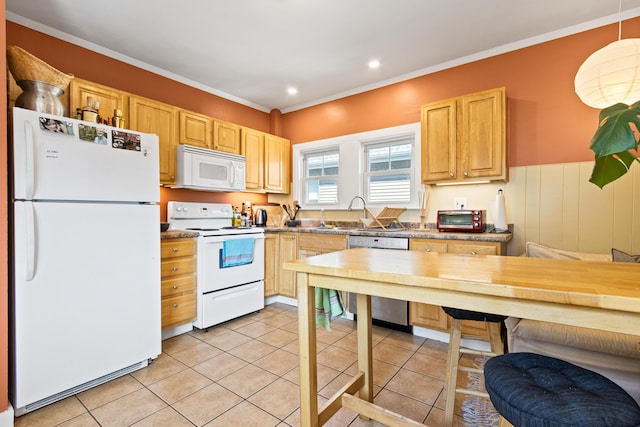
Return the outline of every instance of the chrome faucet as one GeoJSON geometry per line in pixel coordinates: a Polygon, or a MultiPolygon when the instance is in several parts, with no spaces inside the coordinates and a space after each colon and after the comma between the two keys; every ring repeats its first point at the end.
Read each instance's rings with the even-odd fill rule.
{"type": "MultiPolygon", "coordinates": [[[[358,199],[362,200],[363,206],[363,219],[367,219],[366,206],[366,202],[364,198],[360,196],[354,196],[350,202],[348,206],[348,210],[351,211],[355,200],[358,199]]],[[[363,221],[362,228],[366,228],[365,224],[363,221]]]]}

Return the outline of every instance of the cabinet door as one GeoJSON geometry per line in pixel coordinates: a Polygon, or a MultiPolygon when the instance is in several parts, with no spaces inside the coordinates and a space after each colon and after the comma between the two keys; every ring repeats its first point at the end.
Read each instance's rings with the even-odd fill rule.
{"type": "Polygon", "coordinates": [[[170,105],[162,103],[152,100],[132,95],[129,99],[130,100],[129,109],[131,129],[142,132],[158,134],[159,138],[160,178],[160,183],[165,184],[170,184],[175,183],[176,167],[176,148],[177,144],[176,119],[176,108],[170,105]]]}
{"type": "MultiPolygon", "coordinates": [[[[409,303],[409,323],[413,325],[444,332],[448,331],[447,320],[447,316],[442,310],[440,306],[413,302],[409,303]]],[[[448,241],[428,239],[412,238],[410,240],[409,249],[413,251],[420,251],[446,253],[448,248],[448,241]]]]}
{"type": "Polygon", "coordinates": [[[212,145],[212,119],[206,116],[182,110],[179,110],[179,143],[210,149],[212,145]]]}
{"type": "Polygon", "coordinates": [[[246,157],[246,191],[260,191],[264,189],[264,133],[251,129],[242,127],[241,130],[241,154],[246,157]]]}
{"type": "Polygon", "coordinates": [[[230,123],[217,120],[213,120],[213,149],[234,154],[240,154],[240,126],[230,123]]]}
{"type": "Polygon", "coordinates": [[[264,153],[265,157],[264,164],[264,187],[267,192],[289,194],[290,168],[290,140],[272,135],[265,135],[265,136],[265,143],[264,153]]]}
{"type": "Polygon", "coordinates": [[[277,286],[278,273],[279,243],[278,233],[265,233],[264,247],[265,251],[265,271],[264,278],[265,296],[270,296],[278,293],[277,286]]]}
{"type": "Polygon", "coordinates": [[[297,293],[296,286],[296,276],[295,272],[285,270],[282,268],[282,264],[288,261],[294,260],[298,258],[297,238],[297,234],[280,234],[279,268],[279,280],[278,284],[279,294],[295,298],[297,293]]]}
{"type": "Polygon", "coordinates": [[[421,117],[422,145],[422,181],[426,183],[447,181],[456,179],[457,133],[457,106],[456,99],[422,106],[421,117]]]}
{"type": "Polygon", "coordinates": [[[443,332],[448,332],[448,316],[444,312],[440,306],[435,305],[410,302],[409,307],[409,324],[443,332]]]}
{"type": "Polygon", "coordinates": [[[428,239],[412,238],[410,239],[409,248],[410,250],[415,251],[433,252],[446,253],[448,249],[448,245],[447,241],[428,239]]]}
{"type": "Polygon", "coordinates": [[[448,247],[448,252],[458,254],[483,255],[501,255],[501,246],[499,242],[484,242],[462,241],[450,241],[448,247]]]}
{"type": "Polygon", "coordinates": [[[128,93],[87,81],[81,79],[75,78],[70,81],[70,108],[68,113],[70,117],[75,117],[76,109],[81,108],[87,104],[87,98],[91,97],[94,102],[99,102],[99,113],[104,118],[114,116],[114,110],[118,109],[122,111],[124,121],[124,127],[128,127],[128,102],[127,104],[128,93]]]}
{"type": "Polygon", "coordinates": [[[347,249],[347,239],[346,235],[335,235],[315,233],[300,233],[298,236],[298,247],[300,251],[307,251],[311,254],[306,256],[316,255],[320,253],[327,253],[347,249]]]}
{"type": "Polygon", "coordinates": [[[163,298],[161,302],[162,318],[162,329],[165,329],[185,324],[195,320],[196,304],[195,291],[177,296],[174,296],[163,298]]]}
{"type": "Polygon", "coordinates": [[[193,256],[195,255],[196,247],[195,238],[178,238],[176,239],[169,239],[162,241],[161,248],[161,258],[164,260],[169,258],[193,256]]]}
{"type": "Polygon", "coordinates": [[[485,178],[496,179],[501,178],[506,180],[506,131],[505,92],[504,87],[462,97],[460,101],[460,139],[459,156],[461,179],[470,179],[485,178]]]}

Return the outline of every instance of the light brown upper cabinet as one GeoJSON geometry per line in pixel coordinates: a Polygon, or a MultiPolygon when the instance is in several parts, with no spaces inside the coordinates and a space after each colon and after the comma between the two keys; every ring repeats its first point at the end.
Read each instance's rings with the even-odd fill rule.
{"type": "Polygon", "coordinates": [[[264,191],[264,143],[265,133],[249,128],[241,127],[241,154],[245,156],[246,160],[246,191],[260,192],[264,191]]]}
{"type": "Polygon", "coordinates": [[[254,192],[285,193],[289,193],[290,169],[290,141],[284,138],[264,133],[253,129],[241,127],[241,154],[246,157],[246,190],[254,192]]]}
{"type": "Polygon", "coordinates": [[[160,184],[174,184],[176,177],[176,150],[178,138],[177,131],[176,107],[149,99],[132,95],[130,97],[129,109],[131,129],[147,133],[153,133],[158,135],[159,139],[160,179],[160,184]]]}
{"type": "Polygon", "coordinates": [[[185,144],[209,149],[212,148],[212,126],[213,120],[209,117],[196,113],[183,110],[179,110],[179,144],[185,144]]]}
{"type": "Polygon", "coordinates": [[[422,182],[426,184],[485,181],[506,181],[508,172],[506,161],[506,101],[505,88],[502,87],[429,104],[422,106],[421,114],[422,136],[422,182]]]}
{"type": "Polygon", "coordinates": [[[288,194],[290,190],[290,167],[291,145],[289,140],[284,138],[268,134],[265,135],[264,162],[264,188],[266,192],[288,194]]]}
{"type": "Polygon", "coordinates": [[[87,105],[87,98],[91,97],[94,103],[99,101],[99,113],[103,118],[114,117],[114,110],[119,109],[122,113],[124,121],[124,127],[129,128],[128,115],[128,93],[95,83],[77,78],[73,78],[70,83],[70,100],[69,98],[70,108],[68,114],[71,118],[76,116],[76,110],[87,105]]]}
{"type": "Polygon", "coordinates": [[[213,122],[213,144],[212,148],[215,150],[222,151],[234,154],[240,154],[240,126],[235,124],[214,119],[213,122]]]}

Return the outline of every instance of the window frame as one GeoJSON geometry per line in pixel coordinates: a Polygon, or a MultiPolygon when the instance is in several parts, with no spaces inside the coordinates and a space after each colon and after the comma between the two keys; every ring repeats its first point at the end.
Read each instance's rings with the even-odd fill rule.
{"type": "Polygon", "coordinates": [[[368,207],[378,208],[389,207],[405,207],[409,209],[419,209],[417,192],[422,189],[421,176],[421,133],[420,122],[408,124],[319,140],[294,144],[292,148],[293,153],[292,162],[292,196],[294,200],[300,201],[303,209],[317,210],[321,209],[330,210],[346,210],[352,198],[357,195],[364,196],[364,184],[363,173],[366,169],[363,144],[373,141],[382,141],[386,139],[394,139],[401,135],[414,135],[412,158],[412,164],[413,174],[411,183],[412,189],[409,202],[395,203],[367,203],[368,207]],[[338,149],[339,153],[338,201],[334,204],[306,204],[304,190],[304,156],[309,153],[327,152],[338,149]]]}
{"type": "MultiPolygon", "coordinates": [[[[323,209],[328,206],[334,206],[335,203],[314,203],[308,202],[308,195],[307,193],[309,181],[319,181],[323,179],[335,179],[337,188],[339,189],[340,183],[340,151],[338,146],[332,149],[322,150],[315,150],[305,151],[302,156],[303,166],[303,172],[300,178],[301,186],[301,197],[297,200],[304,200],[304,205],[310,208],[315,207],[319,209],[323,209]],[[310,157],[322,155],[333,154],[338,154],[338,175],[323,175],[316,177],[311,177],[307,176],[307,172],[308,168],[307,164],[309,156],[310,157]]],[[[337,203],[338,197],[336,193],[336,201],[337,203]]],[[[324,164],[323,166],[323,172],[324,170],[324,164]]]]}
{"type": "Polygon", "coordinates": [[[415,161],[414,154],[416,143],[415,135],[411,133],[405,133],[383,138],[374,139],[362,141],[363,157],[364,170],[362,172],[362,180],[363,196],[369,205],[373,206],[393,204],[397,205],[405,203],[410,203],[412,200],[412,194],[417,192],[415,178],[415,161]],[[409,175],[410,186],[409,201],[384,201],[377,203],[371,202],[370,188],[368,184],[370,177],[375,176],[394,175],[397,174],[405,174],[409,175]],[[399,169],[389,169],[383,172],[370,171],[370,149],[373,148],[397,145],[404,145],[408,143],[411,147],[411,157],[410,161],[411,165],[407,168],[399,169]]]}

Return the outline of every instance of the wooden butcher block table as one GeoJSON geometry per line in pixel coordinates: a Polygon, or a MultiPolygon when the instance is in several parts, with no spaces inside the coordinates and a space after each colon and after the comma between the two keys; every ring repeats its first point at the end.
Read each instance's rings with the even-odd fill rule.
{"type": "Polygon", "coordinates": [[[421,425],[373,404],[372,359],[371,296],[378,296],[578,326],[601,330],[640,335],[640,264],[616,263],[512,257],[416,252],[358,248],[314,256],[284,263],[284,269],[297,272],[300,358],[301,425],[314,427],[323,424],[344,405],[364,416],[395,426],[421,425]],[[314,287],[333,289],[357,293],[358,374],[318,411],[317,400],[316,337],[314,287]]]}

